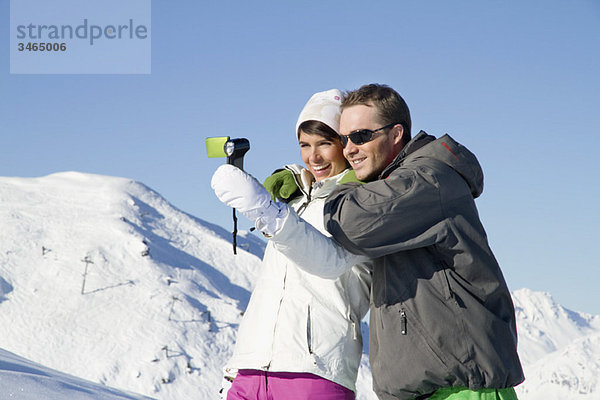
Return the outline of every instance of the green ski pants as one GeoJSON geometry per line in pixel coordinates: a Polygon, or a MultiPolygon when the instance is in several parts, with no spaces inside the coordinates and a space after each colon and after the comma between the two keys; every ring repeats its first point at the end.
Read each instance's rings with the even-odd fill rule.
{"type": "Polygon", "coordinates": [[[495,389],[488,389],[472,390],[462,387],[452,387],[450,388],[445,388],[437,390],[428,400],[518,400],[515,392],[513,388],[495,389]]]}

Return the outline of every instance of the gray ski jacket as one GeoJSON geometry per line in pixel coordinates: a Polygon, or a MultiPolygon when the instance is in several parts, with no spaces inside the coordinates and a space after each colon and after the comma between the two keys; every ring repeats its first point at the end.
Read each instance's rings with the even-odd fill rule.
{"type": "Polygon", "coordinates": [[[354,184],[340,186],[329,197],[324,208],[326,228],[338,242],[351,251],[374,259],[370,317],[370,360],[375,391],[381,400],[409,399],[429,394],[442,387],[463,386],[471,389],[512,387],[523,381],[524,377],[517,352],[517,338],[514,308],[510,294],[499,266],[489,246],[474,200],[483,191],[483,172],[475,156],[447,135],[437,139],[421,131],[383,172],[379,180],[362,185],[354,184]]]}

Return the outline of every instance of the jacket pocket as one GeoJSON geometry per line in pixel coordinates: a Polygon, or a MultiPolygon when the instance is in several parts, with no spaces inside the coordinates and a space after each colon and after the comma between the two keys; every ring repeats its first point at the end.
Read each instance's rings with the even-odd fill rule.
{"type": "Polygon", "coordinates": [[[412,343],[422,342],[422,350],[442,366],[447,370],[447,364],[441,355],[442,355],[442,351],[433,344],[428,332],[424,328],[419,320],[418,320],[416,315],[412,314],[404,308],[399,309],[400,333],[403,335],[410,335],[412,343]]]}
{"type": "Polygon", "coordinates": [[[447,384],[446,380],[451,374],[445,358],[434,344],[418,318],[406,304],[399,303],[370,311],[379,314],[374,317],[382,320],[382,324],[371,325],[372,357],[372,369],[376,391],[385,393],[403,398],[401,394],[406,395],[405,390],[416,394],[434,390],[447,384]],[[403,382],[404,389],[400,389],[397,382],[403,382]],[[424,374],[428,377],[426,382],[422,381],[424,374]]]}

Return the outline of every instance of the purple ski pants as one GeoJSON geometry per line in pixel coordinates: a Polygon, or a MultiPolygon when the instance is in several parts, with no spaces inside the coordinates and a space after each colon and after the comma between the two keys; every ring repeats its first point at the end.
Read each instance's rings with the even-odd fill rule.
{"type": "Polygon", "coordinates": [[[315,375],[307,373],[269,372],[254,370],[240,370],[227,394],[227,400],[355,400],[354,392],[343,386],[315,375]]]}

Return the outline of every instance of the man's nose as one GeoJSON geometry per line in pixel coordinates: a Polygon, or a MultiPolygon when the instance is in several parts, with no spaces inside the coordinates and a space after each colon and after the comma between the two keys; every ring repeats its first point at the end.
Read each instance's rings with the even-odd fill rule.
{"type": "Polygon", "coordinates": [[[347,159],[349,155],[351,155],[356,154],[358,151],[358,147],[351,141],[349,139],[346,145],[343,150],[344,155],[347,159]]]}

